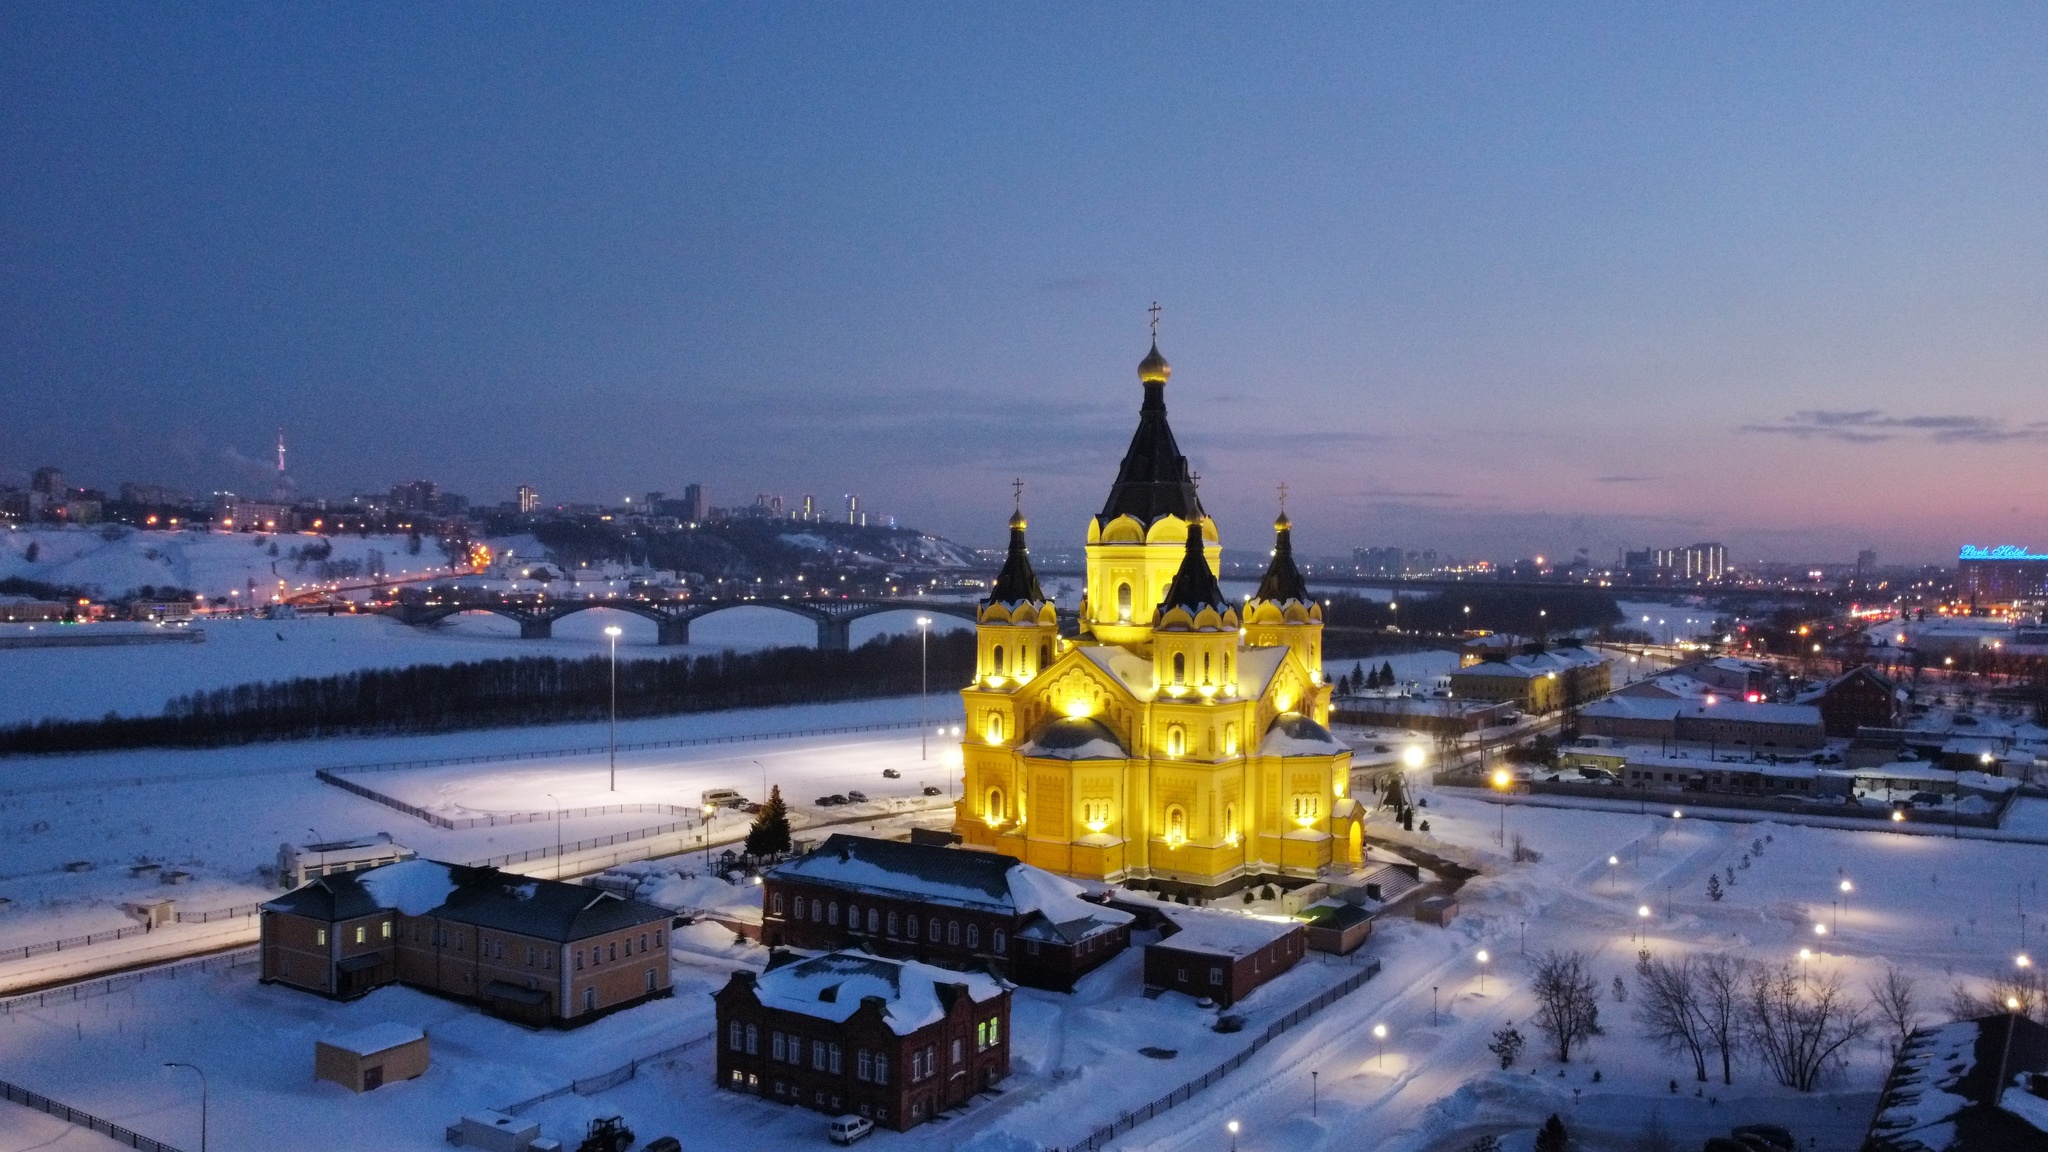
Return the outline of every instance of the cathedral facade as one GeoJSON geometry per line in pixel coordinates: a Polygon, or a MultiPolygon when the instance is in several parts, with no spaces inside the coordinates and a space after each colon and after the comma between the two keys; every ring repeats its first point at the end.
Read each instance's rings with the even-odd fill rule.
{"type": "Polygon", "coordinates": [[[1087,527],[1087,574],[1077,636],[1066,638],[1030,563],[1021,511],[1012,518],[1006,563],[979,613],[976,681],[963,690],[965,790],[956,810],[956,830],[968,845],[1001,851],[1048,870],[1104,881],[1147,880],[1170,890],[1216,896],[1271,876],[1306,876],[1359,861],[1364,811],[1347,794],[1351,751],[1327,732],[1330,687],[1321,674],[1322,613],[1292,560],[1289,522],[1280,515],[1271,563],[1255,594],[1233,605],[1219,588],[1220,539],[1169,427],[1164,396],[1170,368],[1155,344],[1138,369],[1143,392],[1139,423],[1106,502],[1087,527]]]}

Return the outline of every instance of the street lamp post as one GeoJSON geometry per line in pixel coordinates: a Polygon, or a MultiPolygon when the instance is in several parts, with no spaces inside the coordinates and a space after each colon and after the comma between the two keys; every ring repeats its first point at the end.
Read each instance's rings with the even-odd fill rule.
{"type": "Polygon", "coordinates": [[[562,872],[562,808],[554,793],[543,793],[548,796],[555,808],[557,831],[556,858],[556,879],[560,880],[562,872]]]}
{"type": "Polygon", "coordinates": [[[1490,958],[1488,951],[1482,949],[1476,955],[1476,960],[1479,966],[1480,992],[1483,996],[1485,988],[1485,980],[1486,966],[1490,958]]]}
{"type": "Polygon", "coordinates": [[[929,628],[931,621],[929,617],[919,616],[916,621],[920,634],[921,689],[920,694],[920,760],[928,760],[928,648],[929,628]]]}
{"type": "Polygon", "coordinates": [[[1240,1127],[1239,1121],[1233,1119],[1228,1122],[1226,1126],[1231,1138],[1231,1152],[1237,1152],[1237,1137],[1240,1127]]]}
{"type": "Polygon", "coordinates": [[[1378,1042],[1378,1061],[1379,1067],[1384,1068],[1384,1041],[1388,1031],[1384,1024],[1376,1024],[1373,1029],[1373,1034],[1378,1042]]]}
{"type": "Polygon", "coordinates": [[[1318,1116],[1319,1102],[1318,1081],[1319,1071],[1311,1070],[1312,1084],[1312,1117],[1318,1116]]]}
{"type": "Polygon", "coordinates": [[[618,638],[623,630],[617,626],[607,626],[604,631],[610,642],[610,790],[616,792],[617,703],[616,650],[618,638]]]}
{"type": "Polygon", "coordinates": [[[206,1152],[208,1141],[208,1089],[205,1073],[196,1064],[173,1061],[164,1063],[164,1067],[180,1067],[192,1069],[199,1076],[201,1085],[201,1137],[200,1152],[206,1152]]]}
{"type": "Polygon", "coordinates": [[[1432,986],[1432,1028],[1438,1025],[1438,986],[1432,986]]]}

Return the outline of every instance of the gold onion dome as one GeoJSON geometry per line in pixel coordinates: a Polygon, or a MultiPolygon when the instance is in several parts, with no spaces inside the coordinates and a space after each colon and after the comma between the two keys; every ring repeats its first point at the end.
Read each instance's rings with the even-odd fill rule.
{"type": "Polygon", "coordinates": [[[1171,367],[1158,349],[1155,340],[1148,354],[1138,366],[1138,373],[1142,383],[1166,383],[1171,373],[1171,367]]]}
{"type": "Polygon", "coordinates": [[[1027,522],[1020,509],[1015,511],[1009,521],[1008,526],[1012,531],[1022,531],[1028,527],[1027,522]]]}

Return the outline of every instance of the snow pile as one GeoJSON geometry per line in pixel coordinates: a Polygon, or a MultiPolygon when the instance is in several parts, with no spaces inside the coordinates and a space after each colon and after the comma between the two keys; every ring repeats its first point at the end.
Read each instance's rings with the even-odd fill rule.
{"type": "Polygon", "coordinates": [[[394,909],[408,916],[421,916],[444,904],[456,887],[447,864],[424,859],[414,859],[361,872],[360,883],[382,907],[394,909]]]}
{"type": "Polygon", "coordinates": [[[1080,895],[1084,890],[1078,883],[1028,865],[1019,864],[1008,872],[1011,897],[1020,914],[1038,912],[1057,925],[1087,919],[1110,925],[1130,923],[1134,918],[1130,914],[1084,900],[1080,895]]]}

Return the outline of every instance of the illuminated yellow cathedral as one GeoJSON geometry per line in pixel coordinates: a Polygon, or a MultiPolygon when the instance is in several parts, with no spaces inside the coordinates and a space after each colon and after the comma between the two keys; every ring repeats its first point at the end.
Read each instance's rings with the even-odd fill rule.
{"type": "Polygon", "coordinates": [[[1215,896],[1274,875],[1305,876],[1359,862],[1362,809],[1346,795],[1351,751],[1327,732],[1330,688],[1321,675],[1322,614],[1292,560],[1289,521],[1279,516],[1271,563],[1254,596],[1232,605],[1218,586],[1221,543],[1168,423],[1164,395],[1171,370],[1155,343],[1138,368],[1143,394],[1138,426],[1102,510],[1087,527],[1087,577],[1077,637],[1061,638],[1056,613],[1030,564],[1021,510],[1011,520],[1007,561],[979,614],[977,677],[963,692],[967,726],[963,749],[965,787],[955,826],[968,845],[1002,851],[1049,870],[1106,881],[1149,880],[1175,890],[1215,896]]]}

